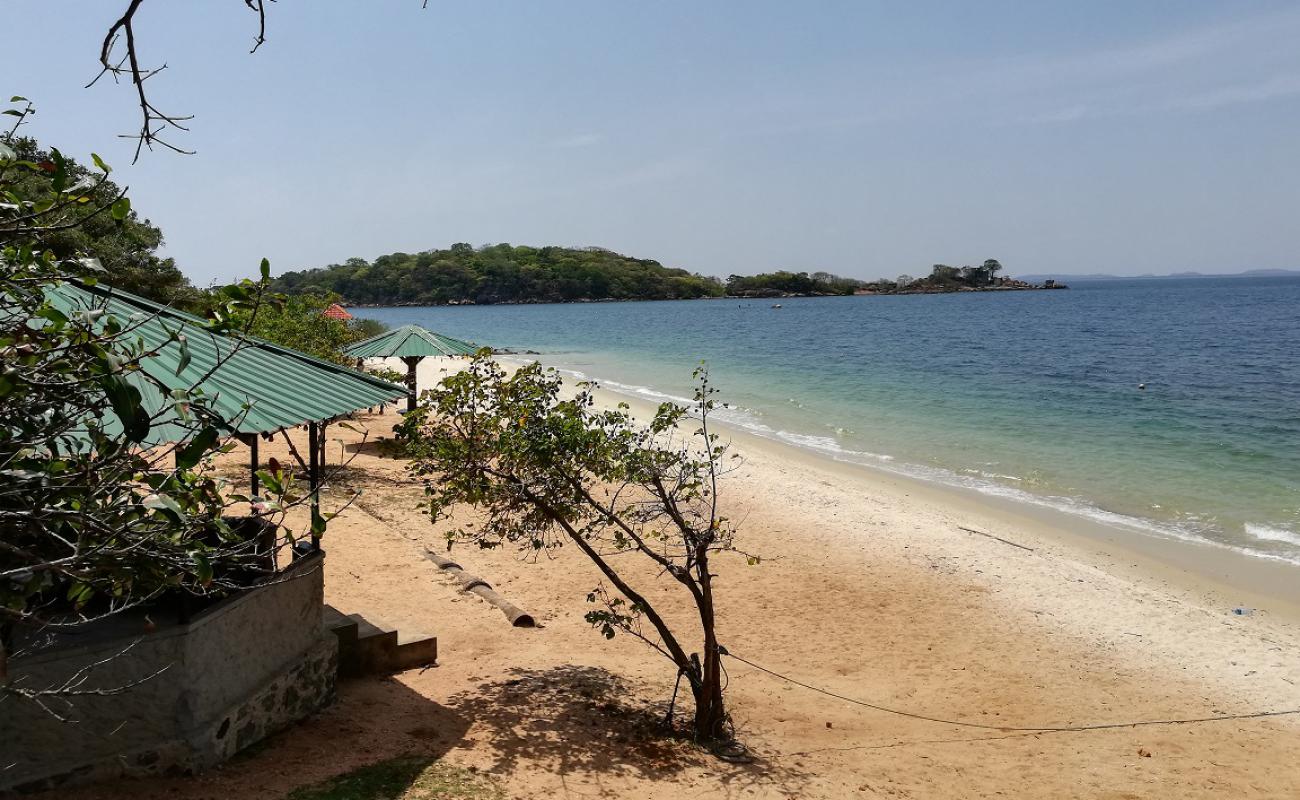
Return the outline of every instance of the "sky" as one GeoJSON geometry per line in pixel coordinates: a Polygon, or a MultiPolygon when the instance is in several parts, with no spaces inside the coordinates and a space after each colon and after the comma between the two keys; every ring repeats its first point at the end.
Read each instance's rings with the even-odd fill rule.
{"type": "Polygon", "coordinates": [[[269,5],[267,42],[249,55],[257,21],[240,0],[144,1],[136,17],[143,64],[168,68],[147,83],[156,106],[196,118],[171,139],[196,155],[154,151],[131,163],[138,112],[130,86],[103,81],[92,87],[100,41],[127,0],[5,0],[3,27],[42,34],[8,38],[0,59],[4,95],[25,94],[39,109],[27,133],[80,159],[99,152],[130,191],[135,208],[164,230],[167,251],[198,286],[253,275],[264,256],[277,272],[465,243],[598,246],[714,276],[787,269],[829,271],[858,278],[926,274],[933,263],[963,265],[997,257],[1011,274],[1219,272],[1300,266],[1300,3],[1176,0],[1061,2],[676,2],[467,2],[284,0],[269,5]]]}

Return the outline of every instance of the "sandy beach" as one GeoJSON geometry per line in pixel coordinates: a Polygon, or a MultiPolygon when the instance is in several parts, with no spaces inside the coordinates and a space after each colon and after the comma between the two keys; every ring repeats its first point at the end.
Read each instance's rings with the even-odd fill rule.
{"type": "MultiPolygon", "coordinates": [[[[744,464],[721,487],[725,512],[740,523],[739,545],[764,557],[757,567],[735,557],[718,564],[719,639],[735,655],[830,692],[909,713],[988,727],[964,727],[889,713],[828,697],[730,659],[728,696],[738,735],[757,756],[754,765],[723,764],[684,742],[660,739],[653,729],[673,689],[670,663],[627,636],[605,641],[584,622],[585,594],[599,582],[595,570],[571,547],[530,563],[517,552],[457,549],[457,560],[539,619],[538,630],[512,629],[498,610],[461,591],[419,553],[443,537],[418,508],[422,492],[397,460],[380,457],[372,443],[360,448],[331,498],[356,487],[364,493],[327,531],[326,599],[334,607],[440,637],[439,666],[341,684],[337,704],[227,765],[195,778],[147,780],[63,793],[60,797],[211,798],[282,796],[294,788],[404,753],[439,759],[492,776],[508,797],[625,798],[1300,797],[1300,715],[1050,733],[1007,730],[1208,717],[1300,708],[1300,637],[1292,572],[1231,554],[1128,541],[1132,534],[818,457],[775,442],[734,434],[733,445],[744,464]]],[[[647,571],[636,578],[683,625],[689,617],[674,588],[647,571]]],[[[330,460],[357,450],[358,434],[333,426],[330,460]]],[[[357,418],[376,437],[388,435],[398,416],[392,410],[357,418]]],[[[220,468],[238,476],[244,452],[236,451],[220,468]]],[[[280,442],[262,447],[264,456],[283,456],[280,442]]]]}

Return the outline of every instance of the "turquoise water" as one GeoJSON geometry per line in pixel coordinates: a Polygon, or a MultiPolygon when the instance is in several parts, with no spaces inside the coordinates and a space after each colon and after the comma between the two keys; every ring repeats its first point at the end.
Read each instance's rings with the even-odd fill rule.
{"type": "Polygon", "coordinates": [[[494,347],[539,351],[542,362],[599,381],[609,388],[653,399],[689,397],[691,369],[705,359],[731,408],[724,415],[728,423],[832,457],[1049,506],[1119,524],[1138,534],[1205,540],[1300,565],[1300,278],[1119,281],[1078,284],[1068,291],[917,296],[786,299],[778,311],[769,302],[725,300],[605,304],[367,309],[363,313],[391,324],[414,323],[494,347]]]}

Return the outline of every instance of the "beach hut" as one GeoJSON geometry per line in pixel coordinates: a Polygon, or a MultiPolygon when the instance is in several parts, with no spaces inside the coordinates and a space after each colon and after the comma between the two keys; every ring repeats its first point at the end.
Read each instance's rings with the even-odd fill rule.
{"type": "Polygon", "coordinates": [[[419,363],[426,357],[463,357],[472,355],[480,348],[471,343],[436,333],[415,325],[404,326],[354,344],[345,349],[345,353],[362,361],[369,358],[400,358],[407,367],[408,411],[414,410],[417,398],[416,372],[419,363]]]}
{"type": "MultiPolygon", "coordinates": [[[[185,440],[195,433],[193,423],[182,418],[173,398],[158,392],[154,381],[170,390],[201,389],[211,409],[230,425],[237,437],[250,447],[251,493],[258,493],[258,438],[305,424],[309,433],[307,464],[313,519],[319,516],[319,496],[326,427],[330,422],[349,413],[400,398],[406,391],[394,383],[252,337],[222,334],[209,329],[204,319],[101,284],[91,285],[65,281],[46,288],[51,302],[64,314],[95,311],[114,317],[130,329],[128,336],[140,339],[149,355],[141,360],[141,369],[153,382],[134,376],[153,422],[145,443],[155,445],[185,440]],[[184,335],[185,347],[175,340],[176,332],[184,335]]],[[[313,535],[313,549],[318,549],[319,539],[313,535]]]]}

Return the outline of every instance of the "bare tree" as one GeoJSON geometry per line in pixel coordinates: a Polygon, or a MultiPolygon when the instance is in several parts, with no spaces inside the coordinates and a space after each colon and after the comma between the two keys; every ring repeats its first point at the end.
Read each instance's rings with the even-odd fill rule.
{"type": "MultiPolygon", "coordinates": [[[[87,85],[87,89],[109,75],[115,82],[128,81],[133,88],[141,117],[141,126],[137,133],[123,135],[137,141],[133,162],[139,158],[143,149],[153,149],[155,145],[183,154],[194,154],[163,137],[170,131],[188,131],[187,124],[194,116],[161,111],[151,100],[145,82],[167,69],[166,61],[155,67],[143,66],[135,26],[136,18],[145,0],[129,0],[124,10],[108,27],[101,46],[98,59],[100,67],[98,74],[87,85]]],[[[276,0],[239,0],[243,5],[256,16],[257,26],[250,54],[256,53],[267,40],[267,3],[276,0]]],[[[427,0],[423,0],[422,7],[427,7],[427,0]]]]}

